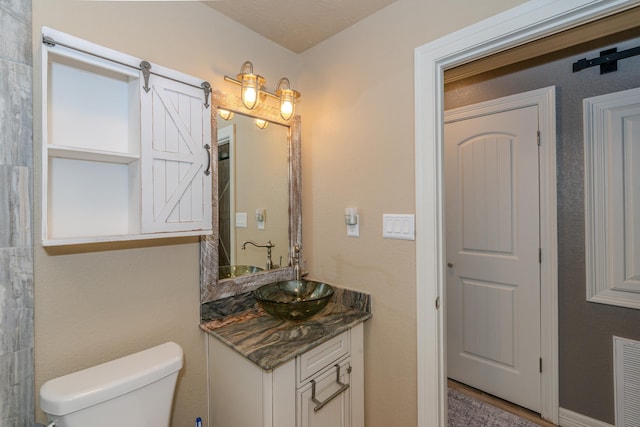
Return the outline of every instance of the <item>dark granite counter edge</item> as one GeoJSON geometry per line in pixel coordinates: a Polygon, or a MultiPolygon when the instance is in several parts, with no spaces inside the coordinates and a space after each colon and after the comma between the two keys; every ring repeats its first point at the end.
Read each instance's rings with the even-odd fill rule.
{"type": "Polygon", "coordinates": [[[265,371],[269,371],[372,317],[371,310],[370,296],[356,291],[334,287],[335,293],[327,307],[320,314],[301,322],[285,322],[274,318],[264,312],[257,304],[250,292],[203,304],[201,308],[201,329],[210,334],[254,363],[265,371]]]}
{"type": "Polygon", "coordinates": [[[323,343],[353,327],[371,318],[373,314],[361,312],[357,317],[352,319],[348,322],[326,331],[311,341],[306,343],[300,343],[293,348],[285,349],[284,353],[276,357],[265,357],[262,352],[254,353],[248,353],[242,350],[235,342],[216,332],[216,330],[207,329],[206,324],[200,325],[201,329],[211,335],[218,339],[241,355],[248,359],[265,371],[270,371],[302,354],[311,349],[323,343]]]}

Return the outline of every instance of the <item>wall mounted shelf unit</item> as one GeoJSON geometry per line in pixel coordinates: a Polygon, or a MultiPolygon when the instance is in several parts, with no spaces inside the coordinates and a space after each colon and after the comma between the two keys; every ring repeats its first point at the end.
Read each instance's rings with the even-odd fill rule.
{"type": "Polygon", "coordinates": [[[212,230],[211,211],[211,126],[210,87],[207,82],[77,38],[43,26],[42,63],[42,119],[43,123],[42,192],[42,238],[44,246],[49,246],[209,234],[212,230]]]}

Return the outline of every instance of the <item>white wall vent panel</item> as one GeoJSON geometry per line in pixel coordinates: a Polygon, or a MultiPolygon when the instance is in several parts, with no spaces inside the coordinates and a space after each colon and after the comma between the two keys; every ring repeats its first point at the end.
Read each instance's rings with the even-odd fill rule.
{"type": "Polygon", "coordinates": [[[616,427],[635,427],[640,426],[640,342],[614,336],[614,378],[616,415],[616,427]]]}

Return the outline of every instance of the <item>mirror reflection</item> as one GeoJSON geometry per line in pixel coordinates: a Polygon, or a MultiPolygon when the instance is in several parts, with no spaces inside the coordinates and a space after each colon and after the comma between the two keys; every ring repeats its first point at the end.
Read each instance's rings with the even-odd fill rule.
{"type": "Polygon", "coordinates": [[[218,185],[219,207],[219,231],[218,254],[219,280],[233,278],[271,269],[288,266],[289,254],[289,128],[272,122],[262,129],[257,125],[254,118],[236,113],[224,121],[224,113],[218,117],[218,185]]]}

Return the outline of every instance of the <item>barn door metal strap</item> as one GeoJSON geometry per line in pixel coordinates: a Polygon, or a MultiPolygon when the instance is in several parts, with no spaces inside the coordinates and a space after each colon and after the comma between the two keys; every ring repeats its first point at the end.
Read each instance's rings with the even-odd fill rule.
{"type": "Polygon", "coordinates": [[[604,74],[617,71],[617,61],[628,58],[633,56],[640,55],[640,46],[637,47],[618,52],[616,47],[600,52],[600,57],[587,60],[586,58],[581,59],[574,63],[573,64],[573,72],[577,72],[594,66],[600,66],[600,74],[604,74]]]}

